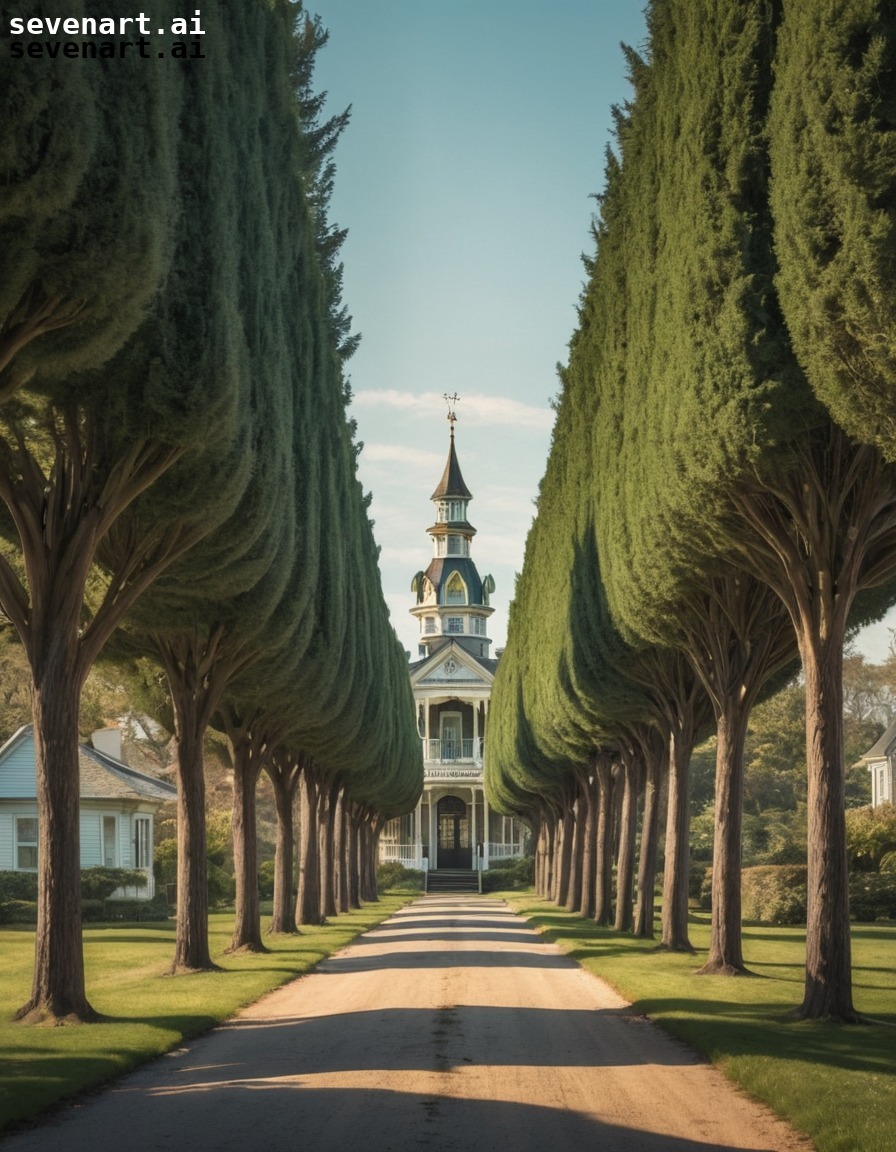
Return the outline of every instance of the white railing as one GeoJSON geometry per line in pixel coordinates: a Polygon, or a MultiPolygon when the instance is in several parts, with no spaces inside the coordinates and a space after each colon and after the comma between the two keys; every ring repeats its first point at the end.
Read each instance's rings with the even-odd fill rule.
{"type": "Polygon", "coordinates": [[[431,739],[423,742],[424,760],[432,762],[455,762],[459,761],[480,762],[482,757],[482,739],[447,740],[431,739]]]}
{"type": "Polygon", "coordinates": [[[418,856],[416,845],[384,842],[380,843],[380,858],[381,862],[397,861],[407,868],[420,870],[423,866],[422,861],[418,856]]]}
{"type": "Polygon", "coordinates": [[[504,859],[514,857],[520,857],[524,855],[524,850],[522,845],[518,843],[499,843],[489,842],[489,860],[504,859]]]}

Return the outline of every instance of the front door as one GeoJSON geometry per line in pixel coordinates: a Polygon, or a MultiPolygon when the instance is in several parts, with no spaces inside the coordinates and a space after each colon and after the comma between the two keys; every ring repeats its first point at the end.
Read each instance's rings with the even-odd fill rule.
{"type": "Polygon", "coordinates": [[[437,807],[438,831],[438,845],[437,868],[442,869],[462,868],[467,869],[472,868],[472,856],[467,805],[459,798],[454,796],[447,796],[439,800],[437,807]]]}

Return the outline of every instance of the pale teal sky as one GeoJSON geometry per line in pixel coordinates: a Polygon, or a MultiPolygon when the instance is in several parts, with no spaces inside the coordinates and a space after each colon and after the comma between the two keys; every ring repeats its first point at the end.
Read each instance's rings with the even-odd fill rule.
{"type": "MultiPolygon", "coordinates": [[[[314,87],[329,92],[327,115],[352,106],[351,120],[338,145],[331,220],[350,231],[343,247],[345,301],[363,341],[349,366],[361,441],[361,479],[372,492],[384,590],[399,637],[416,659],[418,638],[409,581],[429,560],[430,495],[439,480],[449,440],[442,393],[459,393],[457,446],[464,477],[475,498],[469,516],[479,530],[472,553],[481,574],[494,573],[497,584],[490,630],[494,649],[505,643],[506,615],[549,446],[557,362],[565,359],[584,275],[580,256],[591,251],[590,226],[612,128],[611,107],[629,98],[621,43],[642,46],[646,30],[639,0],[308,0],[305,8],[319,15],[331,39],[318,58],[314,87]]],[[[890,633],[882,627],[863,647],[873,658],[883,658],[890,633]]]]}

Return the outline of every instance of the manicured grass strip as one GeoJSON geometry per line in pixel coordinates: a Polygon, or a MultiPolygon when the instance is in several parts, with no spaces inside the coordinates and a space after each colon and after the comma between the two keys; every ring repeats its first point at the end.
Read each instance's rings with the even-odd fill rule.
{"type": "Polygon", "coordinates": [[[892,1152],[896,1147],[896,925],[856,925],[852,931],[854,994],[857,1010],[881,1023],[852,1026],[794,1020],[792,1012],[803,999],[805,940],[804,929],[757,926],[745,927],[744,957],[757,978],[695,976],[709,946],[709,916],[697,914],[691,918],[691,940],[698,952],[694,956],[658,951],[656,942],[641,941],[596,925],[527,894],[502,893],[511,905],[589,971],[607,981],[632,1003],[635,1011],[647,1015],[716,1064],[736,1083],[812,1138],[820,1152],[892,1152]]]}
{"type": "Polygon", "coordinates": [[[14,928],[0,928],[0,1128],[32,1116],[60,1100],[100,1084],[206,1030],[273,989],[302,974],[410,901],[411,896],[386,894],[378,903],[341,915],[325,926],[304,929],[300,935],[266,937],[269,954],[224,955],[233,929],[233,914],[213,914],[210,918],[211,955],[222,971],[173,977],[164,975],[174,953],[174,924],[92,925],[84,928],[88,995],[95,1009],[110,1019],[100,1024],[55,1027],[23,1026],[10,1019],[30,995],[34,950],[33,931],[14,928]]]}

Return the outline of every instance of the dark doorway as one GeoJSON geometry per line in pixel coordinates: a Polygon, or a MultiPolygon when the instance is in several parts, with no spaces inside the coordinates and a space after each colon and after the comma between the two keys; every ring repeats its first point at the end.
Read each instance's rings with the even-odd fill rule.
{"type": "Polygon", "coordinates": [[[437,869],[461,868],[466,869],[472,868],[472,855],[467,806],[459,797],[447,796],[439,800],[437,805],[438,841],[437,869]]]}

